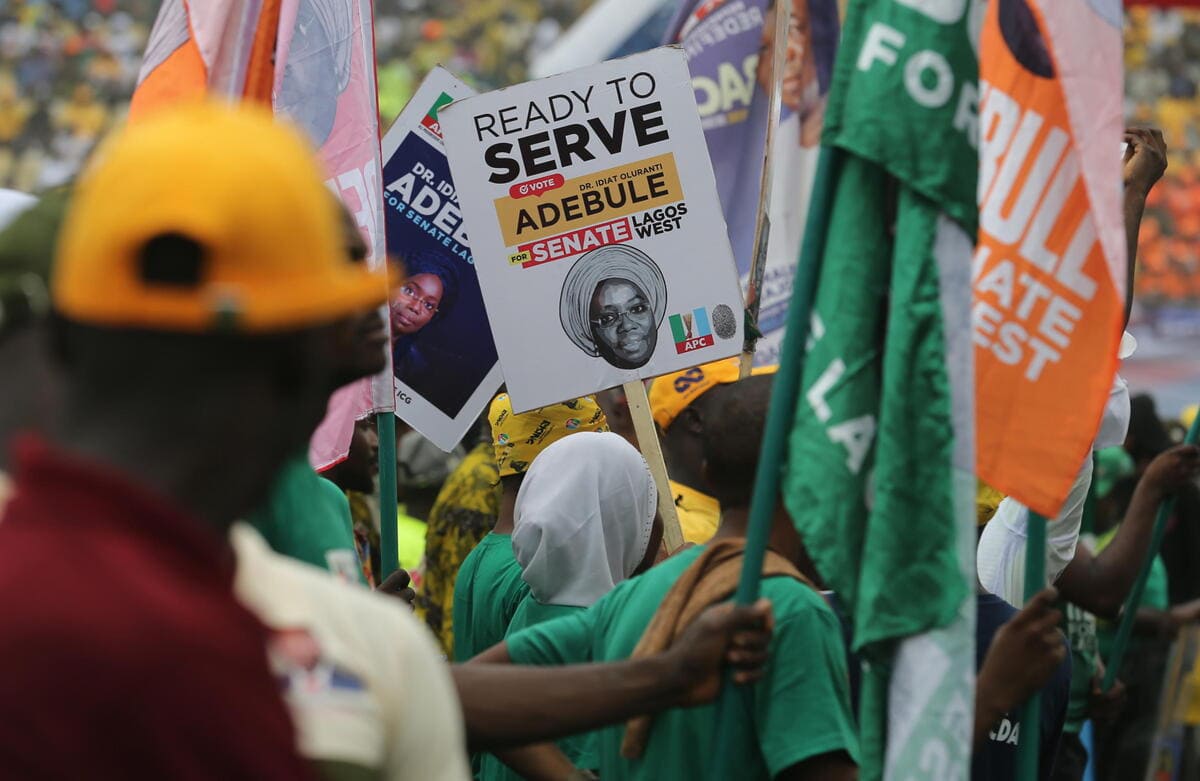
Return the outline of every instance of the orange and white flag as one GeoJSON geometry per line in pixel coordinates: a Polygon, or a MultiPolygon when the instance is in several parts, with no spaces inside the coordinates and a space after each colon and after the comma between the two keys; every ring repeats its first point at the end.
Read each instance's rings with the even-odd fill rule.
{"type": "Polygon", "coordinates": [[[1117,367],[1124,316],[1126,253],[1121,203],[1122,77],[1121,7],[1117,0],[994,0],[987,5],[980,42],[979,173],[979,233],[974,263],[972,324],[976,363],[977,470],[983,480],[1048,518],[1060,509],[1096,435],[1117,367]]]}
{"type": "Polygon", "coordinates": [[[274,58],[282,0],[232,0],[200,3],[183,0],[164,0],[149,39],[137,85],[130,107],[130,118],[134,121],[159,106],[214,93],[237,99],[253,100],[270,105],[275,76],[274,58]]]}

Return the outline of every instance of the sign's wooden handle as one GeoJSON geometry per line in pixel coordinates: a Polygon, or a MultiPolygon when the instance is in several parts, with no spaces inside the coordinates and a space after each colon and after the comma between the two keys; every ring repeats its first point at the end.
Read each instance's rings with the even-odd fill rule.
{"type": "Polygon", "coordinates": [[[668,478],[667,470],[644,383],[639,379],[622,384],[641,452],[649,467],[657,489],[659,510],[664,527],[663,539],[668,553],[673,553],[683,546],[684,540],[668,478]]]}

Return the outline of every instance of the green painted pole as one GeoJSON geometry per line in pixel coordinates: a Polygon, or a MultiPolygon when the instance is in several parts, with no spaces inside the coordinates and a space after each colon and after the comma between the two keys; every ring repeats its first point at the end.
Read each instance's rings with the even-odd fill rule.
{"type": "Polygon", "coordinates": [[[398,505],[396,480],[395,417],[393,412],[387,411],[377,414],[380,504],[380,541],[381,551],[380,562],[382,570],[377,579],[380,584],[399,567],[398,554],[398,536],[397,519],[398,505]]]}
{"type": "MultiPolygon", "coordinates": [[[[1041,694],[1035,692],[1022,708],[1020,720],[1017,765],[1017,781],[1036,781],[1039,777],[1040,709],[1041,694]]],[[[1025,560],[1024,598],[1026,603],[1045,587],[1045,563],[1047,543],[1046,518],[1031,511],[1028,520],[1028,531],[1025,560]]]]}
{"type": "MultiPolygon", "coordinates": [[[[760,592],[761,572],[771,525],[780,494],[780,487],[788,440],[800,391],[805,344],[808,338],[812,305],[824,250],[833,190],[843,153],[836,148],[822,147],[800,257],[794,281],[779,369],[775,375],[751,502],[743,564],[734,600],[739,605],[753,604],[760,592]]],[[[727,673],[718,702],[716,731],[717,743],[710,779],[723,781],[734,778],[732,748],[735,733],[748,724],[751,688],[734,686],[727,673]]]]}
{"type": "MultiPolygon", "coordinates": [[[[1128,646],[1137,612],[1141,604],[1152,565],[1161,548],[1169,519],[1174,509],[1176,497],[1173,493],[1165,499],[1159,507],[1152,533],[1151,543],[1141,570],[1132,590],[1124,603],[1120,622],[1110,657],[1106,662],[1106,668],[1102,686],[1102,691],[1108,691],[1115,682],[1128,646]]],[[[1200,414],[1193,421],[1185,438],[1185,444],[1196,444],[1200,433],[1200,414]]]]}

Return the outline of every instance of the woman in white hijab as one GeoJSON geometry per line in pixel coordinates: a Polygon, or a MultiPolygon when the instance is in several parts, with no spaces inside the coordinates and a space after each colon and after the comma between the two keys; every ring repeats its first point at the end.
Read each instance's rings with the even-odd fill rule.
{"type": "MultiPolygon", "coordinates": [[[[657,514],[657,494],[650,471],[640,453],[619,435],[613,433],[581,432],[565,437],[542,451],[531,463],[516,499],[513,550],[530,590],[516,611],[508,629],[509,634],[551,619],[586,609],[624,580],[649,568],[654,562],[662,536],[662,525],[657,514]]],[[[592,734],[560,740],[557,745],[578,768],[589,769],[600,766],[592,734]]],[[[493,755],[484,756],[479,781],[498,781],[520,778],[493,755]]]]}

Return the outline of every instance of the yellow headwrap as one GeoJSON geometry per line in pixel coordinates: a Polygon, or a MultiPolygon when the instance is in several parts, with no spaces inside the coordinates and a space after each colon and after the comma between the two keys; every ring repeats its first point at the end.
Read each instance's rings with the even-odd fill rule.
{"type": "Polygon", "coordinates": [[[592,397],[583,397],[515,415],[508,394],[500,394],[493,400],[488,415],[495,455],[500,477],[523,474],[536,456],[548,446],[570,434],[583,431],[606,432],[609,428],[604,413],[592,397]]]}

